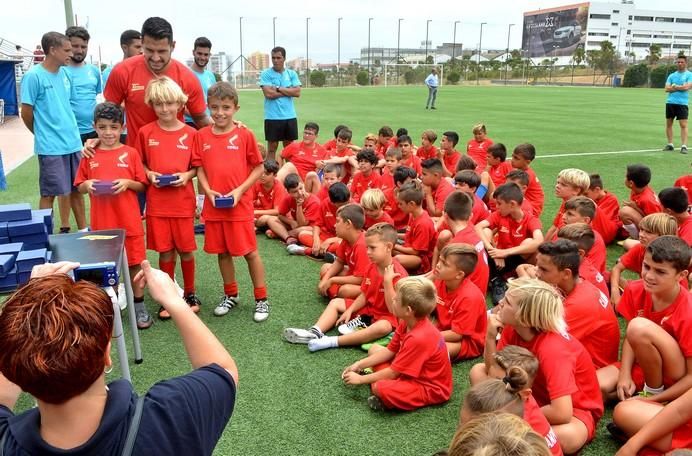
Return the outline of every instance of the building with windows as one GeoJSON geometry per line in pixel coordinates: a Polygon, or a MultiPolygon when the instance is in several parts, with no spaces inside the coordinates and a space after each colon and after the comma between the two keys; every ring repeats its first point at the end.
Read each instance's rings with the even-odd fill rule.
{"type": "MultiPolygon", "coordinates": [[[[230,63],[232,60],[230,55],[223,52],[219,52],[211,55],[207,68],[211,72],[222,75],[222,79],[227,79],[229,68],[230,63]]],[[[194,62],[193,58],[189,58],[185,60],[185,63],[189,68],[194,62]]]]}

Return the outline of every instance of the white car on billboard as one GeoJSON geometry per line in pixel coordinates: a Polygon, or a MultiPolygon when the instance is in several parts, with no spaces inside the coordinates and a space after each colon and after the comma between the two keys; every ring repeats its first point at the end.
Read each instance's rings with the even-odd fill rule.
{"type": "Polygon", "coordinates": [[[553,41],[560,44],[569,45],[579,41],[581,37],[581,26],[577,22],[573,22],[565,26],[559,28],[554,31],[553,37],[553,41]]]}

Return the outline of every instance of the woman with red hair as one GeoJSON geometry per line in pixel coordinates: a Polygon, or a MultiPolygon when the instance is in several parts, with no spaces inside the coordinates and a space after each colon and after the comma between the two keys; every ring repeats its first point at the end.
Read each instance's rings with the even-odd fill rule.
{"type": "Polygon", "coordinates": [[[117,380],[107,385],[104,373],[113,367],[110,355],[113,326],[113,305],[106,293],[95,285],[85,281],[75,282],[67,275],[78,263],[48,264],[34,268],[32,279],[5,302],[0,318],[0,454],[82,455],[159,454],[210,455],[233,412],[238,374],[234,360],[224,347],[178,294],[174,284],[167,274],[153,268],[145,260],[135,281],[148,288],[152,297],[169,312],[177,327],[194,371],[182,376],[157,383],[140,398],[127,380],[117,380]],[[11,411],[21,390],[34,396],[39,406],[15,416],[11,411]]]}

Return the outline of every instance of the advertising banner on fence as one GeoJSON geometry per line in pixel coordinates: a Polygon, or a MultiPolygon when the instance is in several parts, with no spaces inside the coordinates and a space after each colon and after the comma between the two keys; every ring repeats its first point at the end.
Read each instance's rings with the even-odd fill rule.
{"type": "Polygon", "coordinates": [[[535,58],[569,56],[573,55],[576,47],[585,47],[589,3],[581,3],[549,9],[528,12],[524,13],[522,48],[526,53],[526,57],[535,58]]]}

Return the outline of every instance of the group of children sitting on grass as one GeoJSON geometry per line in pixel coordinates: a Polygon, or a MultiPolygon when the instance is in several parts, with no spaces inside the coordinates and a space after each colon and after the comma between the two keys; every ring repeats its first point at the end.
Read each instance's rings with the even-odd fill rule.
{"type": "Polygon", "coordinates": [[[475,126],[465,154],[455,150],[459,134],[445,131],[438,151],[435,132],[425,131],[417,149],[406,131],[394,138],[389,127],[381,128],[378,136],[368,135],[362,148],[352,144],[349,128],[338,126],[333,144],[318,145],[319,126],[307,123],[303,141],[294,143],[282,151],[283,166],[269,159],[255,193],[256,229],[285,242],[289,253],[324,259],[317,288],[330,302],[312,326],[285,328],[283,336],[290,343],[305,344],[311,352],[345,346],[363,346],[369,356],[345,368],[341,378],[348,385],[369,384],[372,392],[367,403],[376,410],[411,410],[448,401],[452,391],[451,363],[483,356],[485,361],[471,369],[472,386],[462,407],[461,422],[485,412],[509,411],[523,417],[541,436],[552,454],[576,453],[593,438],[606,401],[620,401],[609,429],[623,441],[649,426],[666,430],[661,437],[643,442],[661,451],[692,445],[692,425],[687,418],[655,425],[647,422],[667,403],[686,400],[683,395],[692,385],[692,310],[687,281],[692,231],[686,188],[668,187],[657,196],[649,186],[651,170],[643,165],[627,165],[625,183],[632,193],[621,208],[615,196],[606,191],[599,175],[572,168],[558,173],[554,194],[563,201],[549,228],[544,231],[540,221],[545,196],[531,164],[537,153],[530,143],[516,146],[509,161],[505,147],[487,138],[484,125],[475,126]],[[628,251],[611,271],[606,271],[606,245],[630,237],[624,244],[628,251]],[[618,313],[628,321],[621,357],[618,313]],[[626,281],[622,273],[626,268],[638,273],[642,279],[626,281]],[[486,293],[495,307],[487,311],[486,293]],[[639,394],[647,400],[624,401],[639,394]]]}

